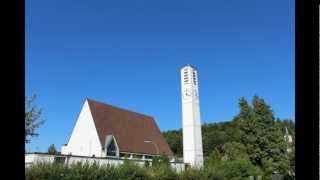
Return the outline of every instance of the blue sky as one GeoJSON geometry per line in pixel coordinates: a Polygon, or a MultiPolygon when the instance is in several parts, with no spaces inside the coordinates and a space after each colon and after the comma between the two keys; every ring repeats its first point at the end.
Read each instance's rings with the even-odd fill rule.
{"type": "Polygon", "coordinates": [[[76,1],[64,0],[49,1],[45,0],[26,0],[26,90],[26,95],[38,94],[36,105],[43,108],[43,116],[46,120],[45,124],[38,129],[39,137],[34,138],[26,147],[28,151],[45,151],[52,142],[58,148],[68,140],[76,121],[78,115],[86,97],[127,109],[153,116],[161,130],[181,129],[180,68],[187,63],[198,67],[199,83],[200,106],[202,123],[225,121],[231,120],[238,112],[238,99],[243,96],[251,101],[253,95],[259,95],[273,107],[276,117],[294,119],[294,0],[270,1],[236,0],[227,1],[219,0],[212,1],[168,0],[157,1],[143,0],[91,1],[80,0],[76,1]]]}

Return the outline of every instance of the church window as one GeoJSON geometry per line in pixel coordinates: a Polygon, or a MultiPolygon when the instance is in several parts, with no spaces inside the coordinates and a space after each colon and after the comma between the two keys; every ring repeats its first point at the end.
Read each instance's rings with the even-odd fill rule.
{"type": "Polygon", "coordinates": [[[114,140],[112,140],[108,146],[107,149],[107,156],[116,156],[116,151],[117,153],[116,146],[114,140]]]}

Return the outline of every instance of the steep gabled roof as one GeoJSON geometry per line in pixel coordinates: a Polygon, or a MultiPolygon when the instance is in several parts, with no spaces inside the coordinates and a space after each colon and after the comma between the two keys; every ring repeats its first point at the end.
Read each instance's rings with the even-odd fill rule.
{"type": "Polygon", "coordinates": [[[149,116],[119,108],[99,102],[89,99],[87,99],[91,112],[97,131],[100,141],[103,147],[105,146],[106,136],[111,134],[115,137],[119,147],[120,152],[127,152],[149,154],[160,154],[171,155],[173,154],[169,146],[166,141],[162,135],[153,118],[149,116]],[[152,143],[147,143],[143,141],[152,141],[152,143]]]}

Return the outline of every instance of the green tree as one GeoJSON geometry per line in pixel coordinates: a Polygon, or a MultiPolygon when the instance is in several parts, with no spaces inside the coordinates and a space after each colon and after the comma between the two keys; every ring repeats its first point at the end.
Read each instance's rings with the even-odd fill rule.
{"type": "Polygon", "coordinates": [[[242,159],[249,160],[249,154],[248,156],[246,148],[243,144],[236,142],[226,142],[222,147],[222,154],[224,155],[224,159],[229,160],[238,160],[242,159]]]}
{"type": "Polygon", "coordinates": [[[42,115],[42,109],[36,107],[34,103],[36,99],[36,95],[32,95],[30,98],[26,97],[25,104],[25,143],[29,143],[32,137],[38,136],[38,133],[36,133],[36,129],[41,125],[45,122],[44,121],[41,115],[42,115]]]}
{"type": "MultiPolygon", "coordinates": [[[[250,105],[245,98],[239,98],[239,113],[234,117],[232,121],[215,123],[206,123],[202,125],[202,133],[203,151],[205,163],[205,168],[213,168],[209,172],[216,175],[217,168],[223,163],[235,167],[240,164],[244,163],[249,167],[253,166],[257,168],[259,172],[263,172],[264,178],[268,179],[273,172],[276,171],[286,176],[291,176],[294,174],[295,162],[294,150],[295,130],[295,125],[292,120],[275,118],[272,108],[261,98],[257,96],[254,96],[250,105]],[[293,142],[290,143],[286,142],[284,136],[287,128],[293,142]],[[292,150],[289,153],[287,150],[288,148],[292,150]],[[236,161],[239,163],[230,163],[236,161]]],[[[175,130],[164,132],[164,136],[167,140],[169,145],[175,154],[178,153],[182,155],[182,132],[181,129],[175,130]],[[179,145],[179,153],[177,150],[179,145]]]]}
{"type": "Polygon", "coordinates": [[[209,175],[209,179],[229,180],[231,179],[236,180],[240,180],[248,178],[250,176],[257,176],[263,174],[259,167],[253,165],[249,159],[248,154],[247,156],[245,148],[242,144],[235,142],[230,143],[226,143],[223,147],[222,152],[217,149],[215,149],[205,161],[205,170],[209,175]]]}
{"type": "MultiPolygon", "coordinates": [[[[224,143],[228,142],[228,137],[226,133],[226,132],[219,130],[215,129],[217,130],[208,130],[203,133],[203,145],[204,143],[203,150],[204,156],[208,156],[213,150],[215,148],[221,149],[224,143]]],[[[213,129],[215,128],[210,128],[213,129]]]]}
{"type": "Polygon", "coordinates": [[[252,164],[249,160],[241,159],[237,160],[231,161],[223,161],[217,168],[217,173],[221,175],[219,176],[222,177],[227,180],[240,180],[247,179],[251,176],[257,176],[262,174],[261,170],[257,167],[252,164]]]}
{"type": "Polygon", "coordinates": [[[166,140],[168,143],[173,153],[178,157],[182,157],[183,153],[182,140],[182,129],[178,129],[180,130],[174,130],[163,132],[163,135],[166,140]]]}
{"type": "Polygon", "coordinates": [[[277,126],[273,112],[270,106],[265,103],[263,99],[257,96],[253,96],[252,105],[251,107],[244,98],[241,98],[239,104],[240,108],[240,112],[234,121],[238,124],[241,131],[241,137],[242,143],[246,146],[249,157],[252,163],[262,168],[268,177],[272,172],[276,171],[284,174],[288,173],[289,169],[289,159],[286,153],[286,143],[284,140],[284,134],[279,126],[277,126]]]}
{"type": "Polygon", "coordinates": [[[222,160],[222,155],[216,147],[211,153],[204,161],[204,166],[207,167],[215,167],[219,162],[220,164],[221,158],[222,160]]]}
{"type": "Polygon", "coordinates": [[[56,149],[54,144],[51,144],[48,149],[48,154],[52,154],[53,155],[58,153],[58,151],[56,149]]]}

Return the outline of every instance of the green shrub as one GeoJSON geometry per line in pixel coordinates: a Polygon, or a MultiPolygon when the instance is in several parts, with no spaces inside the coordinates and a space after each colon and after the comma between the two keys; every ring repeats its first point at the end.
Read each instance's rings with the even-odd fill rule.
{"type": "Polygon", "coordinates": [[[165,166],[169,166],[170,165],[169,162],[169,158],[167,156],[163,155],[159,156],[154,156],[152,159],[152,165],[153,167],[165,165],[165,166]]]}
{"type": "Polygon", "coordinates": [[[192,168],[189,168],[184,171],[180,173],[179,174],[179,179],[184,180],[205,180],[206,178],[206,174],[205,174],[203,169],[200,169],[200,170],[192,168]]]}
{"type": "Polygon", "coordinates": [[[44,179],[48,180],[61,179],[61,178],[63,175],[68,173],[68,169],[65,165],[56,163],[44,163],[40,162],[33,165],[32,165],[26,169],[25,178],[27,180],[40,180],[44,179]]]}
{"type": "Polygon", "coordinates": [[[147,179],[147,173],[145,168],[141,167],[136,164],[135,165],[132,161],[126,160],[125,160],[123,164],[117,168],[116,168],[118,172],[117,175],[119,177],[115,179],[124,180],[142,179],[147,179]]]}
{"type": "Polygon", "coordinates": [[[173,180],[178,178],[178,174],[169,166],[165,164],[159,164],[155,166],[153,166],[147,169],[149,179],[160,180],[173,180]]]}
{"type": "Polygon", "coordinates": [[[216,168],[216,177],[219,177],[228,180],[238,180],[247,179],[250,177],[248,176],[253,176],[262,175],[262,173],[260,169],[251,164],[251,162],[247,160],[239,159],[241,160],[227,161],[221,161],[221,162],[216,168]]]}
{"type": "Polygon", "coordinates": [[[179,180],[240,180],[246,179],[250,176],[262,175],[261,170],[251,164],[250,161],[239,159],[241,160],[225,161],[218,161],[212,165],[199,169],[189,168],[179,173],[177,172],[165,163],[156,164],[155,166],[149,167],[139,166],[132,161],[126,160],[121,166],[104,165],[84,163],[80,163],[72,164],[68,166],[60,163],[38,163],[26,168],[25,179],[28,180],[101,180],[172,180],[178,179],[179,180]]]}

